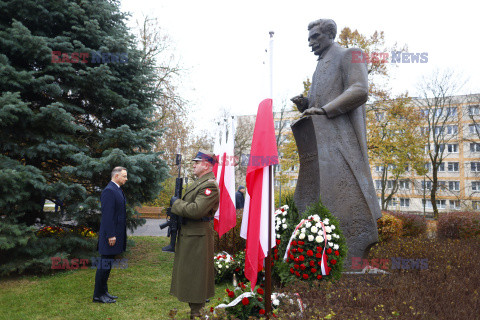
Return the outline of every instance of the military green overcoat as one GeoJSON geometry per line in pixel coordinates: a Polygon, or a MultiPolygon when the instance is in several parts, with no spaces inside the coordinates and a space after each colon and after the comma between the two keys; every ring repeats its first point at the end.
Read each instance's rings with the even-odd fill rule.
{"type": "Polygon", "coordinates": [[[174,263],[170,293],[175,296],[181,301],[195,303],[204,303],[206,299],[214,296],[214,270],[213,259],[214,255],[213,222],[192,221],[207,217],[213,217],[219,205],[219,190],[214,174],[210,172],[200,177],[185,190],[184,196],[180,199],[176,200],[172,206],[172,212],[187,219],[187,223],[182,225],[176,243],[174,263]]]}

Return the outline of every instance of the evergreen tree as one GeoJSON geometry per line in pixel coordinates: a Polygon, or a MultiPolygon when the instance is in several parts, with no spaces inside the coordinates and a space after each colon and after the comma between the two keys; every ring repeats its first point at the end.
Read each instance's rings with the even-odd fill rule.
{"type": "Polygon", "coordinates": [[[110,179],[110,172],[114,166],[127,167],[129,180],[124,187],[128,205],[128,228],[136,226],[140,221],[131,218],[134,206],[152,199],[160,192],[160,184],[167,176],[168,169],[159,152],[153,152],[152,148],[159,135],[152,120],[156,100],[161,95],[154,84],[158,84],[151,59],[143,59],[143,53],[136,49],[135,40],[126,27],[126,14],[119,12],[119,2],[112,0],[14,0],[0,2],[0,180],[0,264],[19,247],[28,246],[33,239],[31,227],[39,217],[43,223],[51,223],[52,218],[74,221],[97,229],[100,216],[99,194],[110,179]],[[47,214],[43,211],[45,200],[56,202],[65,208],[65,216],[47,214]]]}

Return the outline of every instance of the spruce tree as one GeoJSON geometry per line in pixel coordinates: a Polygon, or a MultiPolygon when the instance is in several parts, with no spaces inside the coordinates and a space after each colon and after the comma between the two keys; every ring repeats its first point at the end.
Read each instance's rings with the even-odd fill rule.
{"type": "Polygon", "coordinates": [[[159,152],[153,152],[152,148],[158,136],[152,118],[156,100],[160,96],[154,86],[156,79],[152,60],[142,58],[142,52],[136,49],[135,39],[126,26],[126,14],[119,11],[119,2],[111,0],[15,0],[0,2],[0,247],[0,264],[31,245],[34,240],[32,226],[39,218],[42,223],[53,223],[54,219],[71,221],[97,229],[100,216],[99,194],[109,180],[112,167],[126,166],[129,180],[123,188],[129,205],[128,226],[132,228],[140,222],[131,218],[134,206],[153,199],[160,190],[160,184],[168,175],[168,169],[159,152]],[[56,202],[65,208],[64,216],[44,212],[45,199],[56,202]]]}

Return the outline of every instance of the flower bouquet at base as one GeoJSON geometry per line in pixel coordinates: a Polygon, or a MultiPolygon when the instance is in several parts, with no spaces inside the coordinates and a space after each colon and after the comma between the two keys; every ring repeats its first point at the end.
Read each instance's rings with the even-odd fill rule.
{"type": "Polygon", "coordinates": [[[215,283],[220,283],[224,281],[230,280],[232,279],[236,263],[232,256],[225,252],[222,252],[215,255],[214,258],[215,279],[215,283]]]}
{"type": "Polygon", "coordinates": [[[307,209],[302,215],[303,219],[298,223],[293,232],[286,249],[285,260],[289,267],[289,272],[297,279],[305,281],[312,281],[338,279],[343,269],[343,262],[347,252],[346,241],[339,227],[338,221],[320,201],[307,208],[307,209]]]}
{"type": "Polygon", "coordinates": [[[221,303],[216,306],[211,308],[210,312],[215,314],[224,312],[228,315],[243,320],[249,319],[251,317],[262,317],[265,313],[265,290],[260,286],[256,286],[252,292],[250,283],[246,283],[240,282],[232,291],[228,287],[225,291],[226,295],[221,303]]]}

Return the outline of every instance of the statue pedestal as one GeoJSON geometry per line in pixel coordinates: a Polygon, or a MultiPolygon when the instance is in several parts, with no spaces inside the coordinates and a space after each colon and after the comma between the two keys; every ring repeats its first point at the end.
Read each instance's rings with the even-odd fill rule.
{"type": "Polygon", "coordinates": [[[365,257],[370,247],[378,241],[378,234],[376,220],[380,214],[380,210],[373,183],[368,162],[358,142],[356,133],[348,117],[338,117],[330,119],[323,115],[303,117],[292,125],[292,129],[299,153],[300,161],[299,174],[294,199],[299,212],[303,212],[307,206],[321,199],[322,202],[339,221],[342,232],[346,238],[348,253],[344,266],[349,267],[353,257],[365,257]]]}

